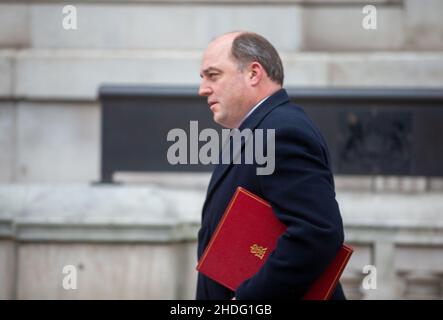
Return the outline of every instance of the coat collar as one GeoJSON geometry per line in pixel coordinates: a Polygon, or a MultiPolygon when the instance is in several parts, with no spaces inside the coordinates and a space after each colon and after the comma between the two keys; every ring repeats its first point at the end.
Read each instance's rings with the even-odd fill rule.
{"type": "Polygon", "coordinates": [[[240,131],[246,128],[255,129],[264,117],[276,107],[280,105],[289,101],[288,95],[285,89],[280,89],[274,93],[270,96],[249,115],[242,123],[239,128],[240,131]]]}

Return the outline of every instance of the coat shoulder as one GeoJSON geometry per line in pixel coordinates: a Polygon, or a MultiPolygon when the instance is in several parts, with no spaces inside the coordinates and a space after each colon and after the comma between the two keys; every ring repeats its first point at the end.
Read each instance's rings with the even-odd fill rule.
{"type": "Polygon", "coordinates": [[[278,135],[278,131],[282,131],[295,133],[317,140],[322,138],[319,130],[315,124],[304,110],[304,109],[292,103],[288,102],[274,109],[266,115],[260,124],[258,128],[269,129],[276,129],[278,135]]]}

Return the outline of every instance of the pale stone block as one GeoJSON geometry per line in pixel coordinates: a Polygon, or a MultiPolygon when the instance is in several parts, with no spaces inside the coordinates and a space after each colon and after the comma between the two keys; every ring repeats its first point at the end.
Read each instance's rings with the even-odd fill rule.
{"type": "Polygon", "coordinates": [[[442,283],[443,277],[443,273],[435,273],[427,271],[412,271],[408,272],[405,272],[400,275],[400,281],[402,281],[402,299],[425,300],[430,300],[441,299],[442,283]]]}
{"type": "Polygon", "coordinates": [[[362,54],[341,54],[331,55],[330,72],[330,85],[335,86],[357,86],[361,87],[370,86],[383,87],[381,86],[396,87],[402,86],[407,87],[434,87],[438,88],[443,86],[443,55],[440,53],[384,53],[362,54]]]}
{"type": "Polygon", "coordinates": [[[303,10],[303,49],[308,50],[329,50],[333,51],[352,50],[386,50],[399,49],[404,45],[403,13],[401,5],[377,6],[377,29],[373,29],[367,30],[362,27],[362,20],[366,14],[362,13],[363,4],[358,5],[357,4],[345,6],[317,6],[305,7],[303,10]]]}
{"type": "Polygon", "coordinates": [[[353,237],[352,240],[357,242],[372,241],[377,237],[385,237],[392,238],[399,242],[406,242],[411,241],[414,243],[420,239],[424,243],[433,243],[438,244],[443,240],[441,212],[443,212],[443,198],[441,193],[420,193],[410,194],[388,193],[339,192],[336,196],[347,232],[353,237]],[[373,228],[377,226],[382,229],[373,228]]]}
{"type": "Polygon", "coordinates": [[[9,50],[0,50],[0,96],[11,97],[13,93],[13,65],[12,61],[14,56],[13,52],[9,50]]]}
{"type": "Polygon", "coordinates": [[[428,182],[426,178],[427,177],[401,177],[400,182],[400,191],[402,192],[409,193],[420,192],[424,192],[427,190],[428,182]]]}
{"type": "Polygon", "coordinates": [[[197,241],[185,243],[184,245],[184,249],[182,253],[185,257],[179,259],[185,263],[179,264],[177,280],[179,285],[177,299],[195,300],[196,296],[196,288],[198,273],[196,269],[197,263],[197,241]]]}
{"type": "Polygon", "coordinates": [[[328,86],[329,77],[329,68],[328,70],[329,62],[328,55],[320,53],[280,53],[285,73],[284,86],[328,86]]]}
{"type": "Polygon", "coordinates": [[[115,245],[93,244],[49,244],[24,244],[19,247],[18,286],[18,299],[175,299],[177,294],[177,276],[176,269],[183,261],[177,261],[177,250],[180,250],[180,245],[115,245]],[[66,290],[63,285],[63,279],[68,275],[63,273],[63,268],[67,265],[73,265],[77,271],[77,284],[76,289],[66,290]]]}
{"type": "Polygon", "coordinates": [[[390,177],[378,176],[374,178],[374,186],[376,191],[379,192],[384,192],[388,191],[392,192],[399,191],[399,178],[395,177],[390,177]]]}
{"type": "MultiPolygon", "coordinates": [[[[262,35],[266,38],[275,46],[278,51],[296,51],[300,49],[302,39],[302,34],[304,29],[302,11],[298,6],[291,6],[279,4],[275,4],[271,6],[242,6],[228,7],[224,6],[216,7],[209,7],[200,13],[206,17],[205,29],[210,30],[211,38],[218,35],[231,31],[242,30],[256,32],[262,35]]],[[[207,47],[207,42],[203,47],[207,47]]]]}
{"type": "Polygon", "coordinates": [[[430,191],[443,191],[443,178],[429,178],[428,181],[428,187],[430,191]]]}
{"type": "Polygon", "coordinates": [[[156,185],[162,187],[183,188],[201,190],[206,192],[211,176],[211,173],[205,172],[200,173],[172,172],[168,173],[164,172],[148,172],[144,173],[140,172],[118,172],[114,174],[114,182],[128,183],[132,185],[139,185],[149,183],[147,184],[156,185]]]}
{"type": "MultiPolygon", "coordinates": [[[[17,78],[15,84],[17,94],[27,98],[84,99],[95,99],[101,83],[169,85],[187,85],[198,86],[200,82],[199,73],[202,51],[136,51],[132,52],[59,50],[32,50],[23,52],[17,57],[17,78]]],[[[385,86],[401,86],[434,87],[443,86],[443,54],[420,53],[328,54],[288,54],[283,53],[282,57],[285,68],[285,86],[385,86]]]]}
{"type": "MultiPolygon", "coordinates": [[[[199,72],[202,55],[201,51],[146,51],[124,52],[94,51],[56,51],[38,50],[25,52],[18,57],[16,89],[17,94],[27,97],[65,99],[69,98],[82,99],[95,99],[100,84],[107,83],[130,84],[177,85],[192,85],[197,87],[200,83],[199,72]]],[[[285,86],[326,86],[328,82],[328,57],[323,54],[282,54],[282,58],[285,69],[285,86]]]]}
{"type": "Polygon", "coordinates": [[[406,35],[406,44],[408,48],[416,50],[443,50],[443,21],[441,14],[443,11],[443,1],[439,0],[404,0],[404,8],[406,35]]]}
{"type": "Polygon", "coordinates": [[[393,241],[384,239],[383,240],[375,239],[373,247],[373,264],[376,268],[377,290],[366,290],[365,295],[365,299],[394,299],[399,293],[399,289],[395,268],[395,246],[393,241]]]}
{"type": "Polygon", "coordinates": [[[400,271],[420,271],[439,272],[443,273],[443,246],[431,246],[433,247],[425,246],[403,245],[397,247],[395,254],[395,268],[400,271]]]}
{"type": "Polygon", "coordinates": [[[335,185],[337,192],[344,191],[371,191],[373,182],[372,177],[368,176],[345,175],[344,175],[334,175],[335,185]]]}
{"type": "Polygon", "coordinates": [[[0,300],[10,299],[14,299],[15,281],[15,274],[16,270],[15,259],[15,251],[14,247],[15,245],[13,241],[5,239],[1,239],[0,242],[0,300]]]}
{"type": "Polygon", "coordinates": [[[201,56],[201,52],[151,51],[93,51],[59,50],[38,50],[34,51],[23,52],[18,58],[16,88],[18,95],[35,98],[76,99],[85,99],[92,100],[97,98],[98,89],[101,84],[115,83],[119,84],[192,85],[198,85],[200,81],[199,73],[201,56]]]}
{"type": "Polygon", "coordinates": [[[16,117],[16,109],[12,103],[0,103],[0,173],[0,182],[9,182],[13,181],[14,177],[14,172],[16,156],[15,151],[16,117]]]}
{"type": "Polygon", "coordinates": [[[425,192],[427,188],[428,183],[426,177],[415,177],[393,176],[374,176],[374,192],[389,192],[406,193],[410,193],[425,192]]]}
{"type": "Polygon", "coordinates": [[[363,277],[363,273],[356,271],[352,272],[346,272],[348,273],[342,275],[340,282],[342,285],[343,290],[345,294],[346,299],[351,300],[361,300],[364,296],[361,285],[363,277]]]}
{"type": "Polygon", "coordinates": [[[0,47],[20,48],[29,46],[30,40],[30,21],[29,6],[22,4],[10,4],[2,3],[0,6],[0,19],[2,27],[0,29],[0,47]]]}
{"type": "Polygon", "coordinates": [[[40,4],[32,7],[32,45],[36,48],[97,48],[120,49],[124,48],[165,49],[203,49],[214,36],[230,31],[242,29],[258,32],[271,39],[277,47],[284,50],[293,50],[298,48],[301,20],[297,7],[285,5],[263,6],[256,5],[252,6],[239,5],[229,7],[224,5],[159,5],[133,4],[129,6],[117,3],[104,6],[91,4],[83,5],[76,5],[78,22],[76,30],[65,30],[62,25],[63,16],[62,12],[63,4],[40,4]]]}
{"type": "Polygon", "coordinates": [[[18,122],[17,145],[18,158],[17,163],[17,181],[24,182],[48,182],[75,181],[90,182],[98,180],[99,168],[99,105],[93,104],[34,102],[23,102],[18,105],[17,124],[18,122]]]}
{"type": "Polygon", "coordinates": [[[0,184],[0,219],[11,219],[15,220],[17,237],[25,241],[46,241],[50,240],[71,241],[146,241],[157,242],[192,241],[196,239],[197,230],[201,216],[201,210],[205,197],[205,191],[172,186],[162,187],[151,185],[93,185],[81,183],[69,184],[52,183],[38,184],[0,184]],[[118,230],[113,227],[119,225],[118,230]]]}

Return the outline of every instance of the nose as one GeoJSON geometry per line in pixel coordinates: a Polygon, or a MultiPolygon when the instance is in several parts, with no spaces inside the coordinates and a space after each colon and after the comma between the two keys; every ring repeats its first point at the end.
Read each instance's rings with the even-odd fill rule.
{"type": "Polygon", "coordinates": [[[202,81],[202,83],[201,83],[199,88],[199,92],[198,92],[200,96],[208,96],[212,93],[212,89],[208,86],[202,81]]]}

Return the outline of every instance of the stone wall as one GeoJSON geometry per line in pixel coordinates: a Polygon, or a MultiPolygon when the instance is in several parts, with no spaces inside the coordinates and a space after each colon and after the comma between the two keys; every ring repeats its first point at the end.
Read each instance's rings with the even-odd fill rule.
{"type": "MultiPolygon", "coordinates": [[[[196,240],[201,208],[209,175],[204,174],[188,184],[185,178],[179,188],[169,183],[167,178],[158,183],[154,181],[116,186],[92,186],[77,184],[55,186],[45,185],[0,185],[0,280],[1,285],[0,299],[191,299],[195,298],[196,272],[196,240]],[[77,287],[74,291],[63,288],[63,267],[71,265],[77,268],[77,287]]],[[[355,251],[342,277],[344,288],[349,299],[441,299],[443,292],[443,229],[441,192],[415,192],[414,196],[383,192],[351,191],[340,188],[337,195],[344,221],[346,242],[354,247],[355,251]],[[375,288],[364,288],[363,283],[368,274],[365,269],[367,265],[375,266],[375,288]]]]}

